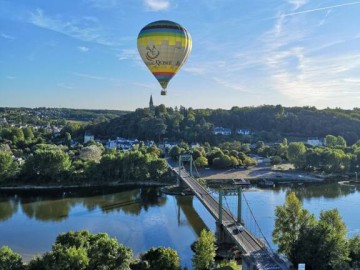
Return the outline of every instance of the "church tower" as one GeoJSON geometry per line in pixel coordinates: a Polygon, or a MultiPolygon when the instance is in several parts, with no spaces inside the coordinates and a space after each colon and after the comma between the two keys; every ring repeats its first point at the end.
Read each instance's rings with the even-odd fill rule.
{"type": "Polygon", "coordinates": [[[149,107],[150,111],[154,111],[155,108],[154,107],[152,96],[151,94],[150,98],[149,107]]]}

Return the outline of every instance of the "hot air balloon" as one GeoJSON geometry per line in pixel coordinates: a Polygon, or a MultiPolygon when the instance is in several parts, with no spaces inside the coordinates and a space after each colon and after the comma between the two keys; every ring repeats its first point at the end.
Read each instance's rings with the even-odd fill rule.
{"type": "Polygon", "coordinates": [[[179,24],[168,20],[161,20],[150,23],[143,28],[138,35],[137,44],[138,50],[141,57],[145,64],[159,82],[162,88],[161,95],[166,95],[167,90],[166,89],[169,82],[180,69],[185,62],[189,55],[192,47],[192,41],[189,32],[179,24]]]}

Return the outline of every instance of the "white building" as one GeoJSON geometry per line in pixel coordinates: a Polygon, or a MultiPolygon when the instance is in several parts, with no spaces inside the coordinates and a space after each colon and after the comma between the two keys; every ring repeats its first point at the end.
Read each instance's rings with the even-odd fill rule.
{"type": "Polygon", "coordinates": [[[311,137],[313,138],[308,138],[307,142],[306,143],[312,146],[323,146],[324,144],[323,140],[321,140],[316,137],[311,137]]]}
{"type": "Polygon", "coordinates": [[[86,132],[84,136],[84,144],[90,141],[94,141],[94,135],[89,134],[91,133],[86,132]]]}
{"type": "Polygon", "coordinates": [[[250,135],[251,133],[250,129],[236,129],[236,134],[241,135],[250,135]]]}
{"type": "Polygon", "coordinates": [[[231,130],[230,128],[216,127],[215,127],[213,131],[214,134],[217,135],[231,135],[231,130]]]}

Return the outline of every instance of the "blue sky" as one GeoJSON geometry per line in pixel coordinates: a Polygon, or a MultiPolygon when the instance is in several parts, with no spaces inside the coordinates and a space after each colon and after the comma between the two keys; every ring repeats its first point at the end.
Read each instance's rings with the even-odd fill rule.
{"type": "Polygon", "coordinates": [[[234,106],[255,106],[265,104],[281,104],[285,106],[314,106],[318,108],[333,107],[347,108],[360,107],[360,1],[308,0],[79,0],[60,0],[56,1],[42,0],[0,0],[0,106],[89,108],[131,110],[147,106],[151,93],[155,103],[173,107],[181,105],[196,108],[230,108],[234,106]],[[160,96],[160,85],[142,62],[138,54],[136,44],[137,36],[142,27],[151,22],[159,19],[168,19],[179,23],[188,29],[193,39],[193,49],[187,61],[180,71],[169,83],[167,97],[160,96]]]}

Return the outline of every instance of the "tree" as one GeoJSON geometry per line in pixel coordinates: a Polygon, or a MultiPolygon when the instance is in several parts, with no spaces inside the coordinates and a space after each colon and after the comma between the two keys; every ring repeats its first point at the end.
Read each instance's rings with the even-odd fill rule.
{"type": "Polygon", "coordinates": [[[200,270],[210,270],[214,266],[216,253],[215,238],[214,234],[210,231],[206,231],[205,229],[201,231],[200,236],[196,242],[195,245],[194,250],[195,248],[195,253],[192,259],[192,262],[195,269],[200,270]]]}
{"type": "Polygon", "coordinates": [[[292,163],[297,167],[300,167],[305,165],[305,157],[304,155],[306,151],[306,147],[305,147],[304,143],[300,142],[292,142],[294,143],[290,143],[288,149],[288,160],[292,163]]]}
{"type": "Polygon", "coordinates": [[[195,161],[195,166],[198,167],[204,167],[208,165],[208,161],[206,157],[202,156],[198,157],[195,161]]]}
{"type": "Polygon", "coordinates": [[[337,144],[337,138],[335,136],[331,135],[326,135],[325,140],[325,145],[329,147],[335,147],[337,144]]]}
{"type": "Polygon", "coordinates": [[[92,145],[84,147],[83,147],[80,152],[80,158],[83,160],[89,161],[90,160],[98,162],[101,158],[102,153],[102,149],[96,145],[92,145]]]}
{"type": "Polygon", "coordinates": [[[332,210],[320,212],[320,218],[318,222],[302,230],[298,239],[294,246],[295,254],[295,263],[301,262],[305,263],[310,270],[326,270],[349,269],[349,249],[348,242],[346,238],[346,227],[336,209],[332,210]]]}
{"type": "Polygon", "coordinates": [[[65,132],[64,138],[64,142],[69,148],[71,145],[72,138],[70,133],[69,132],[65,132]]]}
{"type": "Polygon", "coordinates": [[[358,235],[349,239],[349,251],[350,251],[349,255],[351,262],[351,266],[355,269],[360,267],[360,235],[358,235]]]}
{"type": "Polygon", "coordinates": [[[315,222],[314,216],[309,214],[307,210],[303,209],[300,201],[296,196],[294,192],[292,192],[287,195],[286,199],[285,204],[281,206],[277,206],[275,210],[275,226],[274,230],[272,234],[274,243],[278,245],[278,251],[284,254],[292,261],[294,261],[294,252],[293,248],[295,243],[298,239],[301,230],[309,226],[315,222]]]}
{"type": "Polygon", "coordinates": [[[87,231],[79,231],[77,232],[69,232],[64,234],[60,234],[56,239],[51,251],[46,253],[41,257],[36,258],[31,261],[29,265],[29,270],[115,270],[128,270],[132,256],[132,253],[130,249],[117,242],[115,238],[110,238],[106,233],[91,234],[87,231]]]}
{"type": "Polygon", "coordinates": [[[6,152],[0,151],[0,182],[4,181],[5,180],[10,176],[14,175],[16,171],[17,167],[16,163],[13,160],[12,155],[8,152],[6,152]]]}
{"type": "Polygon", "coordinates": [[[33,139],[34,137],[34,135],[31,127],[25,127],[24,129],[23,127],[23,132],[25,140],[29,141],[33,139]]]}
{"type": "Polygon", "coordinates": [[[38,177],[48,180],[46,181],[53,180],[58,180],[61,174],[66,171],[70,168],[71,162],[69,157],[67,153],[66,153],[61,150],[36,150],[33,156],[30,156],[26,161],[23,167],[23,171],[24,175],[30,178],[33,177],[38,177]]]}
{"type": "Polygon", "coordinates": [[[88,269],[91,270],[103,269],[120,270],[125,270],[129,269],[130,262],[132,257],[132,250],[117,242],[116,238],[110,238],[108,234],[104,233],[98,233],[90,237],[90,248],[88,249],[89,265],[88,269]]]}
{"type": "Polygon", "coordinates": [[[277,165],[281,164],[282,160],[280,156],[273,156],[273,158],[272,156],[270,160],[271,164],[272,165],[277,165]]]}
{"type": "Polygon", "coordinates": [[[7,246],[4,246],[0,248],[0,270],[22,270],[24,269],[22,261],[21,256],[13,251],[7,246]]]}
{"type": "Polygon", "coordinates": [[[325,270],[329,269],[331,270],[344,269],[343,265],[346,265],[349,260],[349,251],[348,242],[346,238],[346,232],[347,234],[346,226],[341,217],[337,209],[332,209],[334,210],[322,211],[320,214],[320,218],[317,226],[318,236],[318,241],[319,245],[316,262],[316,265],[314,265],[314,269],[325,270]]]}
{"type": "Polygon", "coordinates": [[[144,254],[141,258],[149,263],[149,270],[176,270],[180,268],[180,260],[178,255],[176,251],[170,248],[160,247],[158,248],[152,248],[144,254]]]}
{"type": "Polygon", "coordinates": [[[228,260],[222,260],[224,261],[220,261],[217,265],[216,270],[240,270],[240,267],[238,266],[236,261],[234,260],[226,261],[228,260]]]}
{"type": "Polygon", "coordinates": [[[177,160],[179,155],[181,154],[183,149],[176,145],[177,146],[172,147],[169,153],[169,154],[173,160],[177,160]]]}

